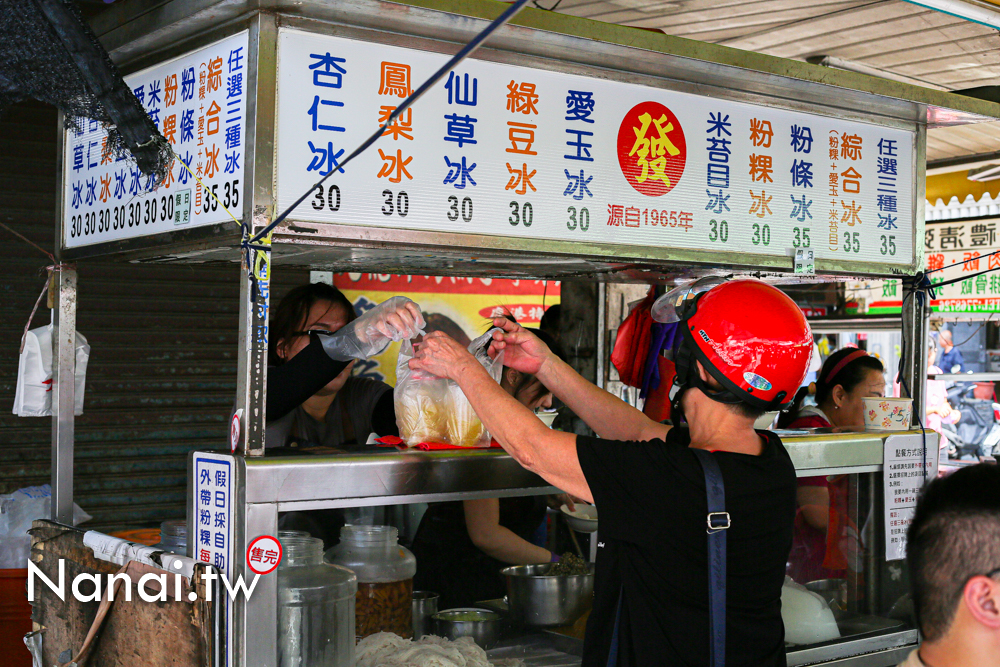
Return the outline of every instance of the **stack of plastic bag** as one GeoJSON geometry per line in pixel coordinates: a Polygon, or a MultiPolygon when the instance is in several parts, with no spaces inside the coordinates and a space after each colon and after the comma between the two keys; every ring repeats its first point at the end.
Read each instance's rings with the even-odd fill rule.
{"type": "MultiPolygon", "coordinates": [[[[47,485],[23,488],[11,494],[0,494],[0,569],[22,569],[27,567],[31,541],[28,531],[33,521],[39,519],[46,519],[50,518],[51,487],[47,485]]],[[[73,512],[73,521],[76,525],[93,518],[74,503],[73,512]]]]}
{"type": "MultiPolygon", "coordinates": [[[[410,448],[423,443],[440,443],[462,447],[489,447],[491,437],[459,386],[454,382],[409,369],[408,362],[413,356],[413,347],[411,341],[404,341],[399,352],[397,367],[397,381],[394,391],[395,410],[400,436],[410,448]]],[[[494,360],[489,358],[487,352],[494,328],[471,343],[468,349],[483,366],[495,381],[499,383],[503,365],[502,351],[494,360]]]]}
{"type": "MultiPolygon", "coordinates": [[[[53,378],[52,345],[53,326],[49,324],[26,332],[24,348],[20,355],[13,413],[22,417],[34,417],[51,416],[53,378]]],[[[74,413],[78,417],[83,411],[86,372],[91,349],[85,337],[76,332],[75,402],[74,413]]]]}

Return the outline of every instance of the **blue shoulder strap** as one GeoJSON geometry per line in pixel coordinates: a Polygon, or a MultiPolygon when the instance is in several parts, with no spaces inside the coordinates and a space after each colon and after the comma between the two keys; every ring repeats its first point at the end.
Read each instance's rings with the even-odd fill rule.
{"type": "Polygon", "coordinates": [[[723,479],[717,462],[709,451],[693,448],[693,452],[701,465],[705,476],[708,512],[707,521],[709,574],[710,667],[725,667],[726,618],[726,531],[730,526],[730,517],[725,508],[725,492],[723,479]]]}
{"type": "Polygon", "coordinates": [[[619,598],[617,608],[608,660],[607,667],[617,667],[618,657],[618,652],[620,640],[619,634],[620,630],[620,622],[623,593],[623,586],[619,598]]]}

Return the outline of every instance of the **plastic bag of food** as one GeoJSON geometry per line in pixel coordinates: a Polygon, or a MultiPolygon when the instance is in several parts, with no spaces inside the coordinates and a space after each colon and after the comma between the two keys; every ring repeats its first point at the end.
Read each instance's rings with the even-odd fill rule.
{"type": "MultiPolygon", "coordinates": [[[[462,447],[488,447],[492,439],[459,386],[453,381],[410,370],[407,362],[414,356],[412,342],[406,339],[400,349],[397,365],[397,381],[394,391],[395,412],[401,438],[411,447],[424,443],[440,443],[462,447]]],[[[499,384],[503,366],[503,352],[494,359],[489,358],[487,351],[495,328],[471,342],[468,349],[499,384]]]]}
{"type": "MultiPolygon", "coordinates": [[[[394,394],[395,411],[401,437],[411,446],[424,442],[443,442],[447,437],[447,431],[444,396],[446,387],[442,386],[442,382],[436,378],[410,378],[410,382],[404,383],[398,381],[394,394]]],[[[401,351],[400,358],[404,357],[401,351]]]]}
{"type": "MultiPolygon", "coordinates": [[[[31,538],[28,533],[34,520],[50,518],[51,490],[50,484],[39,486],[22,488],[11,494],[0,494],[0,569],[25,569],[30,554],[31,538]]],[[[73,522],[75,526],[93,518],[74,503],[73,508],[73,522]]]]}

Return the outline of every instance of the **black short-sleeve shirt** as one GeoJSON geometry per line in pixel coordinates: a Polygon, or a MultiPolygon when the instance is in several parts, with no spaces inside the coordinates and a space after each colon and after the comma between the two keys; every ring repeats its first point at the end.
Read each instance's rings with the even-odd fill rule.
{"type": "MultiPolygon", "coordinates": [[[[594,607],[587,625],[583,667],[606,667],[619,598],[622,594],[619,664],[626,667],[708,665],[709,643],[706,516],[707,504],[703,469],[689,447],[690,437],[686,429],[673,428],[664,441],[620,442],[577,436],[578,457],[600,514],[594,607]]],[[[722,474],[732,524],[727,534],[727,612],[726,667],[785,667],[784,630],[780,612],[780,598],[786,563],[791,546],[796,503],[796,478],[793,464],[779,438],[771,432],[758,431],[765,443],[761,456],[715,451],[722,474]]]]}

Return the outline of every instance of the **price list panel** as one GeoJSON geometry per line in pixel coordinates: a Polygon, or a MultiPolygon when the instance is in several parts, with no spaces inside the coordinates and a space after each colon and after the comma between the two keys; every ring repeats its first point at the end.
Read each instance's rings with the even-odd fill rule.
{"type": "Polygon", "coordinates": [[[140,172],[129,156],[116,156],[107,151],[107,134],[97,121],[85,121],[66,132],[63,173],[63,247],[70,248],[156,234],[232,220],[227,208],[237,220],[242,218],[243,167],[245,159],[246,97],[248,33],[244,31],[191,53],[125,77],[127,84],[176,155],[166,179],[159,183],[140,172]]]}
{"type": "Polygon", "coordinates": [[[587,77],[467,59],[395,121],[375,145],[343,170],[339,163],[392,113],[411,91],[447,61],[442,54],[283,29],[279,36],[277,163],[277,207],[283,210],[323,175],[336,171],[292,217],[300,220],[487,235],[789,256],[794,248],[812,248],[817,258],[870,262],[882,266],[906,266],[913,261],[915,132],[587,77]]]}

